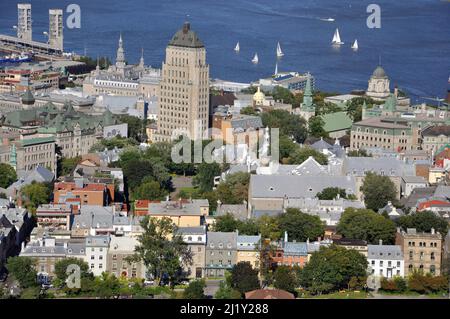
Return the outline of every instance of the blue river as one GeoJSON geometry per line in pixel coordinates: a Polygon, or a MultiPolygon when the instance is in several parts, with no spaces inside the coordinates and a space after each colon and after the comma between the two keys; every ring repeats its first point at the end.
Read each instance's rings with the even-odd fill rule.
{"type": "MultiPolygon", "coordinates": [[[[316,78],[318,89],[343,93],[356,89],[365,89],[369,77],[381,58],[381,63],[391,80],[392,88],[396,84],[417,102],[423,97],[444,97],[447,93],[450,70],[450,1],[439,0],[230,0],[52,0],[29,0],[32,5],[33,27],[33,40],[46,41],[43,31],[48,30],[48,8],[65,8],[73,2],[81,7],[81,29],[64,29],[65,51],[93,56],[107,56],[114,60],[119,34],[123,35],[126,58],[129,63],[137,63],[143,47],[146,63],[159,68],[165,56],[165,48],[171,37],[187,18],[207,48],[207,59],[210,66],[211,77],[240,82],[250,82],[273,74],[276,61],[276,47],[278,40],[285,54],[278,63],[278,71],[310,71],[316,78]],[[371,29],[367,27],[367,5],[377,3],[381,9],[381,28],[371,29]],[[335,28],[340,30],[341,39],[345,43],[337,51],[330,44],[335,28]],[[350,47],[354,39],[358,39],[359,49],[356,53],[350,47]],[[256,51],[259,57],[259,62],[256,66],[250,62],[256,51]],[[233,49],[238,40],[241,50],[237,55],[233,49]],[[332,17],[335,21],[323,21],[332,17]]],[[[3,0],[0,12],[0,33],[14,35],[13,25],[17,25],[17,1],[3,0]]]]}

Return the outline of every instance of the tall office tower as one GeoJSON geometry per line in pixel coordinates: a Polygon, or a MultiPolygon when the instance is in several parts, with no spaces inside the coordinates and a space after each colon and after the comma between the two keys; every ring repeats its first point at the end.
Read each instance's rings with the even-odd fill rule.
{"type": "Polygon", "coordinates": [[[63,11],[60,9],[50,9],[49,12],[49,45],[52,47],[56,49],[63,50],[63,11]]]}
{"type": "Polygon", "coordinates": [[[162,66],[162,78],[160,83],[159,106],[158,122],[157,131],[155,135],[155,141],[168,141],[172,138],[176,138],[181,135],[187,135],[190,139],[195,140],[202,138],[202,134],[208,127],[209,89],[209,65],[206,64],[206,51],[203,44],[195,32],[190,29],[190,23],[186,22],[183,26],[173,37],[166,49],[166,58],[162,66]]]}
{"type": "Polygon", "coordinates": [[[31,41],[32,39],[32,30],[31,9],[31,4],[27,4],[19,3],[18,6],[18,15],[17,36],[18,38],[31,41]]]}

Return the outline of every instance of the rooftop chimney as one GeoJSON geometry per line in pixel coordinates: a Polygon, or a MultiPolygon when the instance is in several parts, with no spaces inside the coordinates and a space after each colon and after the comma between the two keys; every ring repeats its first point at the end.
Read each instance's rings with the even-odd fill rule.
{"type": "Polygon", "coordinates": [[[380,246],[383,245],[383,240],[381,239],[380,238],[379,243],[380,246]]]}
{"type": "Polygon", "coordinates": [[[288,242],[288,235],[287,231],[285,231],[284,236],[284,242],[288,242]]]}
{"type": "Polygon", "coordinates": [[[435,234],[435,229],[433,228],[431,228],[431,234],[435,235],[433,234],[435,234]]]}

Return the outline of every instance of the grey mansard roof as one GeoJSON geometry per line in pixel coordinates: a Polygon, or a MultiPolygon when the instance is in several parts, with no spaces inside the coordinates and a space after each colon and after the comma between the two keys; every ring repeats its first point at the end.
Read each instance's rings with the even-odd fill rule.
{"type": "Polygon", "coordinates": [[[381,158],[367,157],[346,157],[343,163],[343,173],[353,175],[360,176],[364,176],[368,172],[372,172],[383,175],[388,176],[415,176],[415,165],[406,163],[398,159],[379,157],[381,158]]]}
{"type": "Polygon", "coordinates": [[[403,260],[403,254],[400,246],[398,245],[368,245],[368,259],[374,259],[395,260],[403,260]]]}
{"type": "Polygon", "coordinates": [[[356,182],[353,176],[338,176],[322,175],[318,176],[276,175],[252,175],[250,180],[251,198],[281,198],[285,197],[292,198],[314,198],[317,193],[328,187],[338,187],[346,190],[348,194],[356,194],[356,182]]]}
{"type": "Polygon", "coordinates": [[[175,46],[193,48],[202,48],[205,46],[204,45],[195,32],[190,29],[190,24],[189,22],[185,22],[182,29],[178,30],[169,43],[170,46],[175,46]]]}

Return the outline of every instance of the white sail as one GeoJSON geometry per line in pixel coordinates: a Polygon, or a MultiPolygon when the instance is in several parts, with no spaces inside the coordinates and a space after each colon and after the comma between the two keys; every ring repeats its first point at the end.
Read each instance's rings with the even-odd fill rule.
{"type": "Polygon", "coordinates": [[[253,59],[252,60],[253,63],[256,64],[259,62],[258,56],[256,52],[255,55],[253,59]]]}
{"type": "Polygon", "coordinates": [[[240,51],[240,46],[238,41],[234,49],[237,53],[238,52],[240,51]]]}
{"type": "Polygon", "coordinates": [[[277,48],[277,57],[281,57],[285,55],[284,54],[281,49],[280,43],[278,41],[277,48]]]}
{"type": "Polygon", "coordinates": [[[356,38],[352,46],[351,47],[352,49],[357,50],[358,50],[358,43],[356,38]]]}
{"type": "Polygon", "coordinates": [[[275,75],[279,74],[278,73],[278,63],[276,63],[275,70],[274,76],[275,75]]]}
{"type": "Polygon", "coordinates": [[[343,42],[341,42],[341,39],[339,34],[339,30],[337,28],[336,30],[333,37],[332,42],[334,44],[343,44],[343,42]]]}

